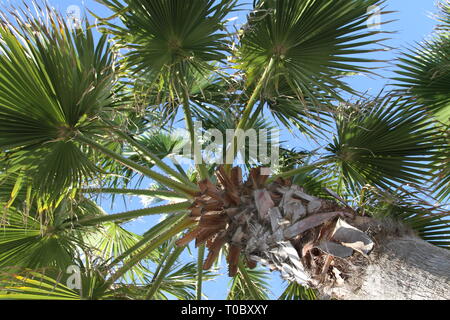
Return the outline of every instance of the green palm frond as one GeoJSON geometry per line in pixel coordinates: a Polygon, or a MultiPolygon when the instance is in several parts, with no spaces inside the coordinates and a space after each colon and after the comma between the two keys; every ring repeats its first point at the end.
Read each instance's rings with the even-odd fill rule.
{"type": "Polygon", "coordinates": [[[450,81],[450,38],[443,39],[439,42],[427,42],[420,44],[416,50],[409,53],[405,53],[403,58],[400,59],[401,64],[397,65],[402,69],[396,73],[403,77],[395,79],[401,81],[399,85],[404,88],[411,96],[418,97],[422,103],[435,113],[441,121],[448,124],[450,116],[450,89],[449,85],[450,81]]]}
{"type": "Polygon", "coordinates": [[[234,110],[242,108],[248,99],[248,93],[245,89],[244,80],[232,77],[227,77],[216,73],[212,73],[209,77],[202,76],[199,74],[192,80],[191,101],[197,105],[197,106],[205,108],[211,105],[224,110],[228,110],[229,109],[234,110]]]}
{"type": "MultiPolygon", "coordinates": [[[[279,198],[278,186],[294,184],[320,199],[337,201],[357,215],[374,218],[395,234],[402,230],[443,248],[450,248],[450,170],[449,164],[450,84],[450,8],[448,0],[442,1],[439,25],[433,37],[403,55],[398,63],[398,90],[382,97],[350,103],[343,100],[349,93],[361,97],[346,81],[352,75],[371,74],[381,61],[369,58],[382,49],[384,31],[374,30],[368,24],[375,6],[385,15],[384,0],[254,0],[245,25],[230,31],[229,15],[239,7],[240,0],[95,0],[114,13],[112,17],[98,20],[103,29],[96,29],[83,18],[84,23],[72,28],[48,5],[35,5],[36,13],[27,8],[0,12],[0,299],[102,300],[107,299],[195,300],[204,296],[201,283],[218,276],[203,269],[203,247],[196,258],[190,247],[177,247],[179,236],[197,225],[196,210],[202,207],[201,215],[213,207],[230,215],[228,182],[214,175],[218,162],[193,166],[191,153],[186,162],[177,162],[183,149],[196,139],[194,121],[202,121],[203,160],[212,160],[212,156],[230,156],[229,140],[209,136],[211,128],[226,138],[235,127],[256,135],[260,157],[262,130],[268,133],[267,153],[277,142],[280,164],[266,182],[270,197],[279,198]],[[111,205],[115,205],[116,195],[149,197],[151,204],[128,211],[108,215],[91,195],[112,194],[111,205]],[[317,143],[309,149],[289,149],[275,139],[276,127],[284,127],[296,139],[295,129],[317,143]],[[163,214],[163,218],[140,236],[123,225],[131,220],[163,214]],[[71,269],[79,270],[80,286],[73,289],[69,281],[71,269]],[[208,178],[220,188],[220,195],[199,180],[208,178]],[[179,135],[180,120],[185,120],[186,131],[179,135]],[[200,206],[193,209],[192,200],[200,206]],[[150,187],[140,188],[146,182],[150,187]]],[[[265,300],[271,298],[269,270],[247,267],[242,256],[236,276],[231,280],[227,300],[265,300]]],[[[278,300],[315,300],[319,294],[296,283],[287,283],[278,300]]],[[[261,165],[251,138],[245,140],[244,168],[261,165]]],[[[260,188],[259,177],[239,188],[242,213],[253,186],[260,188]]],[[[241,174],[235,170],[231,184],[237,184],[241,174]]],[[[226,245],[218,255],[226,255],[226,245]]],[[[305,146],[304,140],[294,143],[305,146]]]]}
{"type": "Polygon", "coordinates": [[[428,203],[425,199],[430,190],[424,189],[422,190],[417,188],[409,190],[402,188],[395,193],[382,191],[375,188],[366,188],[362,199],[362,205],[359,210],[363,210],[363,213],[380,219],[389,218],[400,221],[408,226],[415,231],[418,236],[434,245],[449,249],[450,247],[450,212],[443,206],[428,203]]]}
{"type": "MultiPolygon", "coordinates": [[[[90,249],[92,255],[106,262],[111,261],[120,256],[125,252],[137,244],[143,237],[126,230],[118,224],[111,222],[103,224],[96,232],[91,232],[84,236],[83,239],[85,243],[90,249]]],[[[123,280],[133,283],[140,283],[144,281],[145,275],[148,271],[142,263],[139,263],[123,276],[123,280]]],[[[126,262],[127,258],[122,261],[126,262]]]]}
{"type": "Polygon", "coordinates": [[[268,300],[270,291],[269,286],[267,281],[270,277],[268,271],[261,269],[254,269],[252,270],[248,268],[242,263],[240,263],[239,270],[237,274],[231,281],[231,285],[228,293],[227,300],[268,300]]]}
{"type": "Polygon", "coordinates": [[[2,284],[2,292],[0,292],[0,299],[7,300],[81,300],[79,293],[68,288],[68,287],[54,279],[45,275],[45,274],[29,270],[25,270],[19,274],[11,273],[1,274],[0,277],[2,284]]]}
{"type": "Polygon", "coordinates": [[[441,138],[436,135],[436,127],[432,120],[428,119],[423,109],[415,108],[405,99],[388,97],[371,101],[363,101],[361,104],[342,106],[336,116],[336,123],[337,133],[330,145],[326,149],[331,154],[325,157],[332,162],[330,171],[333,176],[338,176],[351,189],[358,190],[368,183],[385,189],[390,187],[394,188],[399,184],[424,181],[430,178],[433,167],[432,163],[438,155],[443,142],[441,138]]]}
{"type": "MultiPolygon", "coordinates": [[[[153,129],[147,129],[145,133],[133,137],[134,141],[142,147],[150,151],[160,159],[163,160],[169,159],[177,150],[181,150],[186,143],[184,138],[164,131],[153,129]]],[[[118,187],[134,185],[137,186],[141,185],[144,180],[144,177],[128,167],[119,166],[115,163],[107,163],[105,162],[102,168],[107,170],[110,175],[107,179],[103,179],[101,183],[106,186],[118,188],[118,187]]],[[[117,153],[122,153],[127,156],[127,158],[138,164],[152,169],[155,165],[153,161],[141,153],[132,148],[129,144],[122,144],[122,146],[117,146],[117,153]]],[[[167,188],[161,186],[160,190],[167,190],[167,188]]]]}
{"type": "Polygon", "coordinates": [[[235,8],[236,0],[222,0],[218,1],[210,0],[157,0],[153,1],[137,0],[127,0],[123,2],[115,0],[100,0],[120,18],[124,26],[114,25],[104,20],[109,32],[115,36],[119,46],[130,50],[126,55],[126,66],[136,73],[145,75],[151,82],[156,81],[163,84],[164,79],[168,79],[167,75],[174,76],[179,80],[191,70],[203,72],[211,69],[211,63],[224,61],[227,57],[226,53],[229,49],[228,35],[225,30],[225,17],[235,8]]]}
{"type": "MultiPolygon", "coordinates": [[[[175,297],[180,300],[196,300],[197,272],[197,267],[195,263],[189,263],[185,264],[177,263],[168,274],[164,279],[161,284],[159,296],[164,300],[171,296],[175,297]]],[[[203,276],[203,281],[209,281],[213,279],[214,275],[209,272],[204,271],[203,276]]]]}
{"type": "Polygon", "coordinates": [[[180,300],[194,300],[197,281],[197,274],[194,268],[194,263],[182,264],[179,260],[180,256],[187,247],[173,247],[174,242],[171,242],[171,245],[167,247],[166,252],[161,260],[148,286],[148,291],[145,296],[148,299],[167,300],[171,295],[180,300]]]}
{"type": "Polygon", "coordinates": [[[38,7],[40,11],[39,15],[47,19],[48,24],[42,24],[40,18],[25,10],[17,14],[12,11],[10,21],[4,15],[0,22],[0,35],[2,39],[0,46],[0,133],[0,148],[20,158],[17,164],[11,164],[21,167],[35,177],[35,184],[42,186],[46,184],[58,189],[63,189],[92,177],[97,168],[89,161],[89,153],[70,139],[78,132],[96,132],[98,125],[96,119],[104,112],[113,110],[120,95],[115,95],[115,61],[105,35],[96,41],[88,23],[83,29],[69,29],[60,15],[47,7],[43,9],[38,7]]]}
{"type": "MultiPolygon", "coordinates": [[[[174,246],[175,237],[155,249],[148,258],[149,267],[144,277],[144,281],[137,285],[126,285],[126,290],[132,295],[133,299],[150,300],[167,300],[175,298],[181,300],[194,300],[197,281],[197,274],[196,265],[192,262],[186,264],[180,256],[185,251],[186,247],[178,247],[174,246]]],[[[213,276],[210,272],[204,272],[204,280],[211,280],[213,276]]],[[[123,290],[119,289],[119,293],[123,290]]]]}
{"type": "Polygon", "coordinates": [[[316,169],[315,169],[297,174],[292,178],[293,183],[302,187],[306,191],[310,194],[320,198],[325,199],[336,200],[325,190],[332,190],[338,194],[342,199],[349,195],[347,194],[340,189],[338,185],[339,184],[338,180],[334,177],[328,175],[320,170],[316,169]]]}
{"type": "Polygon", "coordinates": [[[281,295],[278,300],[315,300],[317,299],[317,295],[315,291],[313,290],[300,285],[295,282],[291,282],[293,283],[288,283],[285,290],[281,295]]]}
{"type": "Polygon", "coordinates": [[[444,202],[450,199],[450,127],[446,130],[444,129],[444,143],[440,153],[439,159],[437,161],[437,168],[435,176],[436,176],[434,183],[435,183],[435,188],[436,196],[438,200],[444,202]]]}
{"type": "Polygon", "coordinates": [[[304,150],[302,151],[298,151],[294,148],[289,149],[281,147],[280,150],[280,170],[284,172],[292,170],[300,166],[305,164],[308,160],[309,157],[312,156],[312,153],[308,151],[304,150]]]}
{"type": "Polygon", "coordinates": [[[86,216],[97,216],[106,214],[96,204],[85,198],[78,198],[70,199],[66,198],[62,200],[56,208],[40,211],[33,211],[39,206],[33,205],[28,211],[22,211],[13,207],[7,208],[0,221],[0,267],[13,267],[40,268],[55,267],[63,269],[72,264],[74,259],[86,248],[83,237],[94,231],[90,229],[77,229],[67,221],[80,219],[86,216]]]}
{"type": "MultiPolygon", "coordinates": [[[[182,264],[178,262],[170,268],[170,269],[159,285],[157,290],[152,297],[152,300],[170,300],[174,299],[183,300],[195,300],[196,278],[196,265],[193,263],[182,264]]],[[[118,284],[114,290],[114,295],[116,299],[139,300],[145,300],[151,285],[118,284]]],[[[207,273],[205,273],[205,279],[210,280],[211,276],[207,273]]]]}
{"type": "Polygon", "coordinates": [[[442,14],[440,31],[435,34],[431,40],[427,40],[419,44],[413,49],[406,53],[399,59],[398,72],[399,77],[394,79],[398,81],[397,85],[409,96],[416,97],[431,111],[436,114],[437,118],[443,123],[450,124],[450,18],[450,3],[442,4],[442,14]]]}
{"type": "MultiPolygon", "coordinates": [[[[136,137],[135,141],[154,154],[160,159],[165,159],[173,155],[176,151],[181,149],[187,142],[182,137],[159,130],[160,131],[148,131],[144,134],[136,137]]],[[[151,166],[152,161],[144,156],[133,150],[128,147],[124,150],[129,157],[129,158],[139,163],[145,163],[151,166]]]]}
{"type": "Polygon", "coordinates": [[[266,102],[269,109],[272,113],[275,119],[279,121],[284,126],[289,129],[297,128],[300,132],[309,137],[316,139],[318,135],[323,134],[330,130],[330,109],[326,105],[331,103],[330,97],[317,97],[317,99],[321,99],[320,103],[313,102],[310,98],[306,97],[301,98],[286,85],[282,86],[280,83],[275,93],[266,93],[266,102]]]}
{"type": "Polygon", "coordinates": [[[441,24],[436,28],[440,31],[442,31],[446,32],[450,31],[450,3],[448,0],[444,0],[443,2],[438,4],[438,5],[441,10],[441,14],[438,18],[438,20],[441,24]]]}
{"type": "MultiPolygon", "coordinates": [[[[188,91],[191,102],[200,107],[215,106],[224,109],[232,108],[237,102],[241,107],[245,102],[245,94],[237,91],[243,87],[243,82],[230,79],[219,73],[220,69],[220,65],[211,66],[211,70],[203,71],[191,70],[183,75],[183,90],[188,91]]],[[[152,122],[153,128],[164,127],[172,127],[176,121],[178,108],[182,103],[181,92],[174,92],[173,83],[162,82],[152,86],[151,80],[141,76],[133,75],[133,93],[136,98],[137,109],[144,109],[143,116],[156,113],[160,119],[159,124],[157,119],[152,122]]]]}
{"type": "Polygon", "coordinates": [[[375,51],[370,46],[381,41],[372,37],[380,32],[368,29],[366,23],[369,18],[368,7],[375,5],[381,6],[384,1],[372,0],[368,1],[364,0],[341,2],[329,0],[300,1],[294,0],[260,0],[255,2],[255,8],[242,32],[238,60],[241,68],[245,73],[250,83],[254,83],[262,74],[271,59],[275,59],[275,67],[272,73],[274,79],[269,82],[275,93],[280,81],[285,81],[300,100],[309,99],[317,104],[328,96],[339,99],[338,87],[341,91],[354,92],[340,78],[340,74],[348,72],[365,73],[369,71],[366,65],[374,60],[356,57],[356,54],[362,54],[375,51]]]}
{"type": "Polygon", "coordinates": [[[0,203],[2,203],[5,209],[12,207],[22,212],[27,213],[31,211],[38,211],[37,207],[37,203],[33,199],[33,190],[30,184],[31,183],[30,179],[26,177],[24,173],[19,171],[20,172],[14,172],[7,174],[0,174],[0,203]]]}
{"type": "MultiPolygon", "coordinates": [[[[211,152],[211,154],[203,156],[213,164],[211,170],[215,169],[215,164],[219,163],[225,163],[226,151],[229,144],[228,140],[230,135],[229,130],[234,130],[239,119],[240,114],[232,109],[215,108],[208,106],[194,106],[192,107],[195,118],[201,121],[203,138],[208,141],[203,142],[203,148],[211,152]],[[223,139],[216,139],[215,135],[220,132],[223,139]]],[[[245,129],[247,133],[254,133],[254,136],[242,141],[242,145],[238,146],[242,148],[241,159],[245,159],[245,163],[248,168],[257,165],[259,160],[257,156],[260,151],[260,146],[266,143],[267,155],[269,158],[272,146],[277,146],[281,143],[275,139],[275,133],[278,133],[278,129],[266,118],[258,116],[248,123],[245,129]],[[263,132],[267,132],[266,141],[259,135],[263,132]],[[250,150],[256,150],[257,154],[250,153],[250,150]]]]}
{"type": "Polygon", "coordinates": [[[36,148],[13,151],[7,165],[7,172],[12,172],[18,169],[32,179],[28,179],[30,184],[34,185],[35,189],[43,194],[50,194],[55,188],[64,193],[66,189],[72,186],[80,186],[82,183],[94,178],[101,170],[94,162],[93,154],[88,150],[72,142],[58,141],[50,145],[46,145],[36,148]]]}
{"type": "Polygon", "coordinates": [[[0,274],[0,280],[4,286],[4,293],[0,294],[0,299],[27,300],[41,300],[45,299],[56,300],[105,300],[120,299],[120,290],[115,291],[122,285],[118,284],[111,290],[105,287],[105,273],[101,264],[98,264],[94,261],[89,261],[90,258],[86,257],[78,260],[79,265],[75,264],[70,265],[73,268],[61,269],[46,268],[45,270],[15,269],[6,270],[0,274]]]}
{"type": "Polygon", "coordinates": [[[13,209],[8,209],[7,218],[0,223],[1,230],[0,237],[0,267],[16,267],[39,268],[56,266],[60,268],[65,268],[72,263],[73,257],[77,255],[77,237],[69,232],[56,232],[51,223],[47,226],[42,226],[40,221],[30,216],[25,216],[13,209]]]}
{"type": "Polygon", "coordinates": [[[184,265],[173,268],[172,272],[167,275],[164,279],[161,284],[160,289],[155,296],[158,300],[167,300],[171,296],[175,297],[180,300],[195,300],[195,292],[197,281],[196,276],[196,265],[193,263],[189,263],[184,265]]]}

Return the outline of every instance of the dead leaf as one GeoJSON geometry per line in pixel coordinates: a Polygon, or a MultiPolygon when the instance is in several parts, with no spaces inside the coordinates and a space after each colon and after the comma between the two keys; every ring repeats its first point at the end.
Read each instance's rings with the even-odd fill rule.
{"type": "Polygon", "coordinates": [[[241,250],[238,246],[231,245],[229,249],[229,252],[227,257],[227,261],[229,264],[229,275],[230,277],[234,277],[237,273],[239,260],[241,250]]]}
{"type": "Polygon", "coordinates": [[[326,213],[317,214],[313,215],[301,220],[285,230],[284,233],[285,239],[288,240],[293,238],[299,235],[308,230],[318,226],[342,214],[342,212],[330,212],[326,213]]]}
{"type": "Polygon", "coordinates": [[[324,241],[315,247],[326,253],[335,257],[344,258],[350,257],[353,253],[353,249],[350,248],[337,243],[332,242],[328,241],[324,241]]]}
{"type": "Polygon", "coordinates": [[[335,267],[334,268],[333,266],[332,271],[336,279],[336,286],[339,287],[344,285],[345,281],[341,276],[341,272],[335,267]]]}
{"type": "Polygon", "coordinates": [[[266,190],[255,190],[254,192],[254,196],[255,204],[256,206],[261,220],[266,220],[268,213],[271,208],[275,207],[275,205],[268,191],[266,190]]]}
{"type": "Polygon", "coordinates": [[[204,267],[203,265],[204,270],[209,270],[218,257],[222,247],[226,242],[226,240],[227,240],[225,236],[220,236],[222,237],[217,237],[212,243],[209,247],[208,245],[209,252],[206,261],[205,259],[204,267]]]}
{"type": "Polygon", "coordinates": [[[197,237],[201,231],[201,229],[197,228],[190,232],[189,232],[176,242],[177,246],[179,246],[181,247],[186,245],[197,237]]]}
{"type": "Polygon", "coordinates": [[[308,205],[307,210],[309,214],[314,214],[320,211],[322,207],[322,201],[318,200],[314,200],[308,203],[308,205]]]}
{"type": "Polygon", "coordinates": [[[348,247],[365,255],[368,255],[373,249],[374,243],[367,234],[360,230],[352,226],[342,219],[339,219],[336,224],[335,230],[331,237],[334,240],[340,242],[344,246],[348,247]]]}
{"type": "Polygon", "coordinates": [[[244,237],[245,235],[243,231],[241,225],[236,231],[233,236],[231,241],[233,242],[231,243],[235,243],[237,244],[241,243],[241,241],[244,237]]]}
{"type": "Polygon", "coordinates": [[[279,222],[282,218],[281,212],[280,211],[278,207],[276,207],[270,209],[268,214],[271,225],[272,231],[274,231],[274,232],[279,229],[279,222]]]}

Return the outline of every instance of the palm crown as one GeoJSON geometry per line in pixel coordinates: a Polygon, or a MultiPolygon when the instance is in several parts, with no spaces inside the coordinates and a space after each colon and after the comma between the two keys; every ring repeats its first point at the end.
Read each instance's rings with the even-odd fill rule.
{"type": "MultiPolygon", "coordinates": [[[[321,223],[330,223],[331,212],[398,219],[416,231],[423,239],[443,248],[449,248],[448,212],[443,205],[428,204],[433,201],[447,202],[450,194],[448,114],[449,108],[449,5],[442,5],[441,26],[434,37],[399,59],[397,90],[371,100],[350,88],[345,79],[355,73],[373,73],[372,60],[364,55],[378,50],[382,32],[367,29],[368,7],[385,4],[378,0],[353,0],[342,3],[330,0],[256,0],[245,24],[236,31],[231,28],[228,19],[240,7],[236,0],[99,0],[122,22],[114,24],[111,19],[99,17],[102,33],[98,38],[88,21],[80,28],[70,28],[59,14],[43,4],[34,15],[26,7],[20,15],[13,12],[2,14],[0,26],[0,200],[4,210],[0,240],[0,297],[5,298],[94,299],[202,299],[202,282],[215,278],[215,272],[203,270],[221,266],[216,259],[225,254],[233,278],[228,299],[268,299],[265,269],[258,268],[248,253],[251,241],[238,233],[260,235],[250,227],[276,207],[286,216],[290,214],[285,200],[291,192],[304,193],[305,215],[328,214],[321,223]],[[185,143],[169,133],[182,117],[191,143],[196,141],[194,121],[202,121],[205,129],[266,129],[274,126],[265,113],[270,112],[281,127],[298,130],[311,138],[326,140],[326,147],[300,152],[281,147],[281,164],[270,177],[262,175],[258,165],[220,166],[199,161],[188,167],[173,161],[173,153],[185,143]],[[95,201],[96,194],[146,196],[158,203],[153,207],[107,215],[95,201]],[[134,219],[154,215],[167,216],[142,235],[133,234],[121,225],[134,219]],[[67,286],[67,267],[74,265],[81,269],[81,291],[67,286]],[[180,257],[196,238],[198,261],[186,263],[180,257]],[[155,183],[150,190],[140,187],[147,178],[155,183]],[[349,93],[360,97],[357,103],[345,101],[349,93]]],[[[292,280],[280,299],[315,299],[315,292],[292,280]]],[[[224,141],[222,158],[236,157],[224,141]]],[[[304,216],[290,213],[292,225],[304,216]]],[[[206,156],[195,152],[191,160],[206,156]]]]}

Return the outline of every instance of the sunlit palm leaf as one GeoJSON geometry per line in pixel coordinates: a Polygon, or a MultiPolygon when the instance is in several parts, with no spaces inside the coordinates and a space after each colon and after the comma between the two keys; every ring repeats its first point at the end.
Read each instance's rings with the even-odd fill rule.
{"type": "MultiPolygon", "coordinates": [[[[112,261],[134,246],[142,239],[142,237],[124,229],[124,228],[117,224],[113,223],[106,223],[96,232],[91,232],[85,236],[85,240],[91,249],[94,256],[99,257],[104,261],[112,261]]],[[[138,264],[124,275],[124,279],[133,283],[141,283],[144,279],[145,275],[148,271],[142,264],[138,264]]]]}
{"type": "MultiPolygon", "coordinates": [[[[157,291],[153,294],[152,300],[170,300],[174,299],[183,300],[195,300],[196,278],[196,265],[192,263],[183,264],[177,263],[171,267],[168,273],[162,280],[157,291]]],[[[120,284],[122,285],[117,285],[114,291],[115,296],[119,299],[140,300],[145,300],[150,286],[148,285],[134,285],[120,284]]],[[[206,281],[212,277],[206,273],[205,277],[206,281]]]]}
{"type": "MultiPolygon", "coordinates": [[[[197,274],[196,265],[193,263],[182,264],[178,263],[173,267],[171,271],[164,279],[161,285],[160,294],[160,298],[166,299],[171,296],[175,297],[181,300],[195,300],[195,291],[197,283],[197,274]]],[[[203,277],[203,281],[208,281],[212,279],[213,275],[208,272],[204,272],[203,277]]]]}
{"type": "Polygon", "coordinates": [[[317,296],[314,290],[307,288],[304,287],[294,282],[287,284],[285,291],[280,295],[279,300],[316,300],[317,296]]]}
{"type": "Polygon", "coordinates": [[[169,79],[169,82],[185,75],[188,69],[203,71],[210,69],[210,63],[224,61],[228,50],[228,36],[224,29],[224,19],[236,4],[236,0],[222,0],[218,1],[210,0],[156,0],[152,1],[138,0],[129,1],[101,0],[101,2],[116,13],[121,19],[123,26],[113,25],[105,21],[111,33],[115,36],[120,46],[130,50],[126,55],[127,66],[131,68],[135,73],[145,74],[151,79],[169,79]],[[167,74],[174,78],[168,78],[167,74]]]}
{"type": "Polygon", "coordinates": [[[270,85],[276,89],[281,80],[285,81],[290,87],[301,103],[306,97],[317,104],[328,96],[339,98],[339,90],[354,92],[340,78],[339,74],[347,72],[364,73],[369,70],[365,64],[374,60],[361,58],[355,56],[375,50],[369,46],[377,43],[379,39],[372,38],[379,32],[368,29],[367,24],[369,17],[369,7],[375,5],[381,6],[383,1],[369,0],[338,2],[330,0],[299,1],[295,0],[260,0],[255,2],[255,11],[250,15],[248,24],[242,29],[241,46],[239,52],[239,62],[251,84],[262,75],[264,69],[272,58],[276,59],[276,65],[270,85]]]}
{"type": "Polygon", "coordinates": [[[35,184],[62,189],[78,183],[91,177],[96,168],[88,159],[89,155],[70,139],[77,131],[90,132],[97,129],[95,119],[104,111],[113,109],[116,99],[114,92],[115,79],[113,54],[110,50],[105,36],[96,41],[88,24],[82,29],[69,29],[62,18],[49,8],[38,8],[41,20],[26,10],[18,15],[11,13],[14,18],[9,20],[3,15],[0,26],[0,35],[2,39],[0,46],[0,74],[0,148],[20,157],[18,165],[29,171],[35,178],[35,184]],[[47,24],[41,24],[42,19],[47,19],[47,24]]]}
{"type": "Polygon", "coordinates": [[[71,224],[67,222],[71,219],[77,220],[86,215],[92,216],[105,214],[95,203],[83,198],[77,199],[63,199],[56,208],[42,212],[32,211],[36,206],[25,212],[20,211],[13,207],[7,209],[0,222],[1,231],[0,238],[0,267],[15,267],[36,268],[55,267],[63,269],[72,264],[74,260],[86,246],[81,238],[93,230],[88,229],[82,230],[74,229],[71,224]]]}
{"type": "MultiPolygon", "coordinates": [[[[120,299],[119,290],[115,291],[104,287],[105,277],[101,265],[96,265],[92,260],[86,263],[93,269],[86,269],[83,262],[79,260],[80,266],[74,265],[76,271],[74,273],[71,269],[57,270],[52,269],[38,270],[23,269],[19,270],[9,269],[0,275],[1,279],[5,285],[4,293],[0,295],[0,299],[27,300],[41,300],[45,299],[58,300],[103,300],[120,299]],[[78,280],[71,279],[74,275],[78,280]]],[[[115,287],[120,288],[119,284],[115,287]]]]}
{"type": "Polygon", "coordinates": [[[338,170],[337,175],[345,179],[345,184],[356,190],[367,184],[371,184],[385,188],[394,187],[399,184],[423,181],[431,176],[432,163],[436,158],[443,142],[441,138],[435,135],[436,130],[432,121],[427,118],[424,110],[412,108],[408,102],[401,99],[387,97],[373,102],[362,102],[361,105],[343,106],[336,117],[337,134],[327,149],[331,154],[326,158],[335,163],[332,167],[338,170]]]}
{"type": "Polygon", "coordinates": [[[446,4],[442,3],[442,16],[441,20],[442,24],[441,29],[431,40],[427,40],[418,45],[400,58],[398,66],[400,69],[396,72],[401,76],[395,79],[399,81],[398,85],[403,88],[408,95],[419,98],[421,102],[430,110],[434,112],[439,120],[449,125],[450,123],[450,8],[448,1],[446,4]]]}
{"type": "Polygon", "coordinates": [[[56,266],[64,268],[71,264],[76,253],[77,238],[69,233],[62,232],[58,234],[54,233],[52,226],[41,226],[41,222],[32,217],[25,216],[10,208],[6,220],[0,224],[2,231],[0,234],[0,267],[19,267],[36,268],[56,266]]]}
{"type": "MultiPolygon", "coordinates": [[[[201,125],[204,143],[203,148],[205,151],[204,158],[211,166],[211,170],[214,171],[217,165],[226,161],[226,151],[230,141],[230,132],[235,129],[240,117],[240,113],[232,108],[216,108],[209,106],[203,106],[194,105],[193,112],[197,120],[201,121],[201,125]]],[[[263,153],[261,147],[265,147],[264,151],[268,158],[272,156],[271,151],[280,145],[279,130],[266,118],[258,116],[248,123],[245,129],[245,133],[249,134],[248,138],[239,142],[237,148],[239,148],[239,163],[244,164],[242,161],[245,160],[245,167],[249,168],[260,164],[261,156],[263,153]]]]}
{"type": "Polygon", "coordinates": [[[413,189],[409,191],[402,188],[402,191],[395,193],[382,192],[374,188],[370,188],[365,193],[363,201],[363,205],[360,209],[364,210],[365,214],[371,215],[379,219],[389,217],[402,222],[414,230],[420,237],[434,245],[449,249],[450,247],[450,212],[443,206],[439,207],[429,203],[424,199],[429,191],[427,189],[421,190],[413,189]]]}
{"type": "Polygon", "coordinates": [[[70,289],[61,283],[41,273],[33,271],[27,271],[20,274],[12,274],[2,275],[3,291],[0,295],[0,299],[23,300],[81,300],[80,295],[75,291],[70,289]]]}
{"type": "Polygon", "coordinates": [[[444,129],[444,138],[445,142],[441,151],[437,165],[435,184],[434,190],[436,191],[436,196],[438,200],[444,202],[450,199],[450,129],[444,129]]]}
{"type": "Polygon", "coordinates": [[[269,277],[268,271],[261,269],[255,269],[253,270],[249,269],[242,264],[239,268],[239,271],[236,276],[232,279],[230,288],[228,293],[227,300],[265,300],[269,299],[269,292],[268,285],[267,281],[269,277]]]}
{"type": "MultiPolygon", "coordinates": [[[[144,134],[136,137],[136,141],[145,148],[155,154],[160,159],[166,159],[173,155],[177,151],[181,150],[186,143],[185,138],[167,133],[159,131],[160,132],[152,132],[148,131],[144,134]]],[[[130,159],[136,162],[146,166],[153,167],[152,161],[135,151],[128,147],[126,147],[124,151],[130,159]]],[[[126,177],[131,180],[134,175],[133,171],[127,169],[126,171],[121,173],[126,177]]]]}

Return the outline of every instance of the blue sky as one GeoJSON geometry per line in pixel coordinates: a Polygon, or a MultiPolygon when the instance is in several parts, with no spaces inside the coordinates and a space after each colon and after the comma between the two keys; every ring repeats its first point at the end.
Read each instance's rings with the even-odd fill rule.
{"type": "MultiPolygon", "coordinates": [[[[397,31],[387,36],[393,38],[385,43],[394,49],[388,52],[379,52],[373,55],[377,59],[389,60],[389,63],[384,64],[385,68],[379,71],[382,77],[373,77],[357,76],[348,80],[349,85],[359,91],[366,92],[371,95],[375,95],[391,82],[387,79],[392,76],[393,64],[399,56],[399,52],[421,41],[431,33],[436,23],[430,16],[437,11],[436,1],[430,0],[387,0],[386,4],[389,11],[398,11],[387,16],[381,18],[387,20],[398,20],[382,27],[381,31],[397,31]]],[[[103,17],[108,16],[108,11],[94,0],[49,0],[50,4],[63,13],[71,6],[77,6],[88,9],[103,17]]],[[[225,276],[221,276],[214,282],[205,283],[205,294],[211,299],[225,299],[229,279],[225,276]]],[[[108,212],[113,213],[142,208],[140,199],[128,199],[124,201],[118,200],[112,209],[109,205],[110,201],[106,200],[103,203],[108,212]]],[[[127,228],[136,233],[142,233],[149,229],[159,218],[153,217],[137,220],[128,224],[127,228]]],[[[277,298],[284,289],[278,275],[274,274],[270,281],[273,285],[273,297],[277,298]]],[[[17,0],[0,0],[2,6],[10,4],[16,5],[22,2],[17,0]]],[[[291,141],[291,148],[306,143],[300,139],[296,141],[291,141]]],[[[239,19],[232,23],[242,23],[246,13],[238,13],[239,19]]],[[[184,254],[183,259],[195,259],[184,254]]],[[[226,274],[225,268],[221,273],[226,274]]]]}

